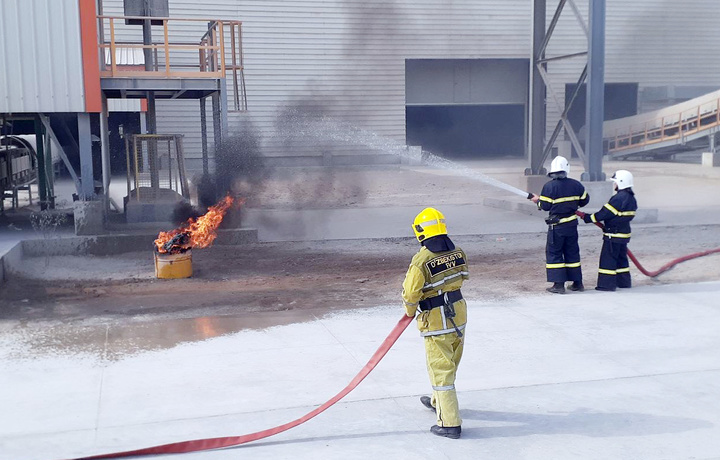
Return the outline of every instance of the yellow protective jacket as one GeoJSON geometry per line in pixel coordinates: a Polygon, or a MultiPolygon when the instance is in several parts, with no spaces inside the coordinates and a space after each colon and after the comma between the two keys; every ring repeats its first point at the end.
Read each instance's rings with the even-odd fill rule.
{"type": "MultiPolygon", "coordinates": [[[[407,316],[414,316],[419,310],[419,302],[425,299],[460,289],[463,282],[469,278],[467,263],[467,258],[463,250],[457,247],[453,250],[436,253],[432,252],[423,246],[415,255],[412,260],[403,283],[403,290],[402,295],[407,316]]],[[[445,314],[445,309],[441,306],[427,311],[421,311],[417,318],[418,327],[423,337],[452,333],[456,332],[454,327],[445,314]]],[[[466,324],[467,312],[465,299],[461,299],[453,304],[456,316],[452,319],[459,330],[463,330],[466,324]]]]}

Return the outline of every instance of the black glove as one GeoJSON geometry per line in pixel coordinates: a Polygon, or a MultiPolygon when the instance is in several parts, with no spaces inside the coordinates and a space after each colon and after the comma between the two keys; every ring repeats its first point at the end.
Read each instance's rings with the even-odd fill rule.
{"type": "Polygon", "coordinates": [[[584,222],[587,223],[592,223],[592,219],[591,218],[592,214],[584,214],[583,218],[582,216],[584,222]]]}

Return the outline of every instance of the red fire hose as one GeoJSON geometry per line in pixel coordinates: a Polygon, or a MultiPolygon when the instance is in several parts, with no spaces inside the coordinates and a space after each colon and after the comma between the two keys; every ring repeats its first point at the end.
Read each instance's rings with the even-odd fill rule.
{"type": "Polygon", "coordinates": [[[371,372],[386,354],[414,318],[404,315],[363,368],[344,389],[328,401],[300,418],[288,423],[272,428],[240,436],[223,437],[179,442],[135,450],[85,457],[75,460],[104,459],[157,454],[184,453],[224,448],[239,445],[271,436],[288,430],[305,422],[318,415],[336,403],[357,387],[362,380],[371,372]]]}
{"type": "MultiPolygon", "coordinates": [[[[627,251],[627,255],[641,272],[645,275],[653,278],[669,270],[678,264],[689,260],[705,256],[716,253],[720,253],[720,248],[716,248],[710,250],[694,253],[672,260],[655,271],[649,271],[643,267],[631,251],[629,248],[627,251]]],[[[580,218],[584,218],[586,213],[577,210],[576,213],[580,218]]],[[[595,225],[602,229],[604,229],[603,223],[595,222],[595,225]]]]}

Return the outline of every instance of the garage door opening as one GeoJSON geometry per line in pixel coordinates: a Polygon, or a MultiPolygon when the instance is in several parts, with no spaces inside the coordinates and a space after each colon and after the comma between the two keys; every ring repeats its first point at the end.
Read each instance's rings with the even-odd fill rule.
{"type": "Polygon", "coordinates": [[[520,157],[524,156],[525,122],[525,107],[521,105],[450,105],[446,106],[411,106],[406,108],[407,132],[407,145],[421,145],[423,149],[447,158],[468,159],[507,157],[520,157]]]}
{"type": "Polygon", "coordinates": [[[524,157],[526,148],[526,116],[529,70],[529,61],[525,59],[408,59],[406,63],[406,144],[421,146],[426,150],[448,158],[469,159],[508,157],[524,157]]]}

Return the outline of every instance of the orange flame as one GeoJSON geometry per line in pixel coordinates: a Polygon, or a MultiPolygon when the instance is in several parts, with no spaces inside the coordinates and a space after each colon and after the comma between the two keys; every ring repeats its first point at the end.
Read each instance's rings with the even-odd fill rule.
{"type": "Polygon", "coordinates": [[[211,245],[217,237],[217,229],[227,212],[235,201],[239,205],[243,203],[240,199],[236,201],[229,195],[222,200],[208,209],[207,213],[196,219],[189,219],[187,223],[178,228],[168,232],[160,232],[155,242],[158,252],[163,253],[167,252],[164,245],[177,235],[183,233],[187,234],[186,242],[178,247],[184,250],[192,248],[205,248],[211,245]]]}

